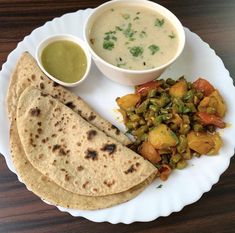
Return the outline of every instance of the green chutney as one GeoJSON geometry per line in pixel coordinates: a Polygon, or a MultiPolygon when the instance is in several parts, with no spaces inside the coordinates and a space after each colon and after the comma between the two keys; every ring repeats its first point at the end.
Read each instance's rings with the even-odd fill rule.
{"type": "Polygon", "coordinates": [[[53,42],[46,46],[42,52],[41,59],[42,64],[46,71],[51,75],[61,81],[69,83],[73,83],[79,81],[84,75],[86,71],[87,67],[87,61],[85,53],[81,47],[75,43],[71,41],[63,40],[53,42]]]}

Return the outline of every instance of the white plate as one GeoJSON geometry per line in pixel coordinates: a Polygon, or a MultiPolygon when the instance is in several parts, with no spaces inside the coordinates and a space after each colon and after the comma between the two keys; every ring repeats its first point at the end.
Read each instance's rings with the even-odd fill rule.
{"type": "MultiPolygon", "coordinates": [[[[90,220],[97,222],[107,221],[113,223],[131,223],[135,221],[150,221],[162,216],[167,216],[173,212],[180,211],[183,207],[196,201],[218,181],[220,176],[226,169],[234,152],[235,142],[235,107],[234,103],[235,97],[235,90],[232,80],[224,66],[221,60],[210,47],[195,34],[186,29],[186,44],[185,49],[181,57],[161,76],[177,78],[183,74],[189,80],[194,80],[200,76],[204,77],[220,90],[229,108],[225,120],[232,126],[220,131],[225,144],[218,155],[213,157],[203,156],[199,159],[193,159],[187,169],[181,171],[175,170],[166,183],[157,180],[148,187],[144,192],[134,199],[126,203],[107,209],[95,211],[83,211],[63,208],[58,206],[59,210],[67,212],[74,216],[82,216],[90,220]],[[157,188],[159,184],[163,184],[161,189],[157,188]]],[[[50,22],[35,30],[21,42],[20,42],[15,50],[11,52],[0,74],[0,102],[1,106],[0,113],[0,130],[1,134],[0,145],[0,151],[6,159],[7,165],[12,172],[16,173],[15,169],[12,163],[9,150],[9,122],[7,118],[5,99],[10,75],[16,64],[17,60],[23,51],[27,50],[34,55],[35,49],[40,41],[52,34],[57,34],[70,33],[81,38],[84,22],[92,10],[85,10],[67,14],[50,22]]],[[[121,129],[125,130],[117,117],[115,98],[133,91],[131,87],[125,87],[115,83],[106,78],[98,71],[96,67],[92,63],[92,69],[89,78],[78,87],[71,89],[82,97],[99,113],[121,129]]]]}

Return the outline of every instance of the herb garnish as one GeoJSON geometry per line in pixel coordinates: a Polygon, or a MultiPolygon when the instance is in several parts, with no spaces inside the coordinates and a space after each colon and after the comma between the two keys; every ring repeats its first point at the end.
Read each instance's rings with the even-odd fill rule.
{"type": "Polygon", "coordinates": [[[138,20],[140,18],[137,16],[132,20],[138,20]]]}
{"type": "Polygon", "coordinates": [[[115,29],[119,31],[123,31],[123,30],[120,26],[116,26],[115,29]]]}
{"type": "Polygon", "coordinates": [[[174,32],[173,32],[169,35],[167,36],[170,37],[172,39],[174,39],[176,36],[174,32]]]}
{"type": "Polygon", "coordinates": [[[141,56],[144,50],[143,47],[139,46],[133,46],[135,47],[131,47],[129,51],[130,51],[131,54],[135,57],[141,56]]]}
{"type": "Polygon", "coordinates": [[[155,21],[155,24],[154,25],[158,27],[162,27],[165,22],[164,19],[160,19],[158,17],[155,21]]]}
{"type": "Polygon", "coordinates": [[[158,46],[154,44],[151,45],[147,48],[151,51],[151,55],[154,55],[156,52],[160,50],[159,46],[158,46]]]}
{"type": "Polygon", "coordinates": [[[110,32],[106,32],[105,35],[103,43],[103,48],[108,50],[112,50],[113,49],[115,45],[114,44],[115,41],[117,41],[117,37],[115,36],[116,32],[117,31],[108,31],[110,32]]]}
{"type": "Polygon", "coordinates": [[[143,38],[147,36],[146,32],[142,30],[139,35],[141,39],[142,38],[143,38]]]}
{"type": "Polygon", "coordinates": [[[103,48],[108,50],[112,50],[114,47],[114,42],[108,40],[104,40],[103,44],[103,48]]]}
{"type": "Polygon", "coordinates": [[[126,29],[122,31],[124,32],[122,33],[126,36],[124,37],[131,39],[133,36],[135,32],[134,31],[132,28],[132,24],[130,23],[128,23],[128,25],[126,29]]]}
{"type": "Polygon", "coordinates": [[[161,184],[156,187],[158,189],[162,188],[163,185],[161,184]]]}

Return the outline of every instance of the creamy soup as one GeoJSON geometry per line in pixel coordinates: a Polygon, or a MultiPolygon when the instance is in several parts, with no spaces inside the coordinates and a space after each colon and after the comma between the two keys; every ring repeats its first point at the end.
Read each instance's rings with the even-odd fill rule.
{"type": "Polygon", "coordinates": [[[175,56],[178,46],[178,36],[174,27],[170,22],[170,21],[161,15],[150,9],[136,6],[123,5],[115,8],[112,8],[106,11],[96,20],[91,29],[89,37],[91,46],[98,55],[106,61],[118,67],[126,69],[138,70],[155,68],[164,64],[171,60],[175,56]]]}

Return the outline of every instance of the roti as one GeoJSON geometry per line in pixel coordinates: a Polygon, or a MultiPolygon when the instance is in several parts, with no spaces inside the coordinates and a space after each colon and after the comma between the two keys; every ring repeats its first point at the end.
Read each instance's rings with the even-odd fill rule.
{"type": "Polygon", "coordinates": [[[60,101],[75,112],[80,115],[86,120],[104,132],[111,137],[119,141],[124,145],[131,143],[130,139],[125,135],[117,128],[108,121],[104,119],[89,106],[81,97],[77,96],[68,90],[59,85],[48,78],[40,69],[37,64],[35,60],[28,52],[24,52],[21,56],[13,73],[11,77],[10,85],[8,89],[7,101],[8,113],[10,120],[13,120],[13,115],[18,103],[19,98],[24,89],[29,86],[33,86],[41,90],[45,93],[49,94],[60,101]]]}
{"type": "Polygon", "coordinates": [[[13,162],[20,180],[25,184],[28,189],[38,196],[51,204],[57,205],[62,207],[69,208],[84,210],[94,210],[98,209],[107,208],[127,201],[134,198],[141,192],[151,183],[155,176],[154,174],[149,177],[142,183],[124,192],[112,195],[103,196],[99,197],[84,196],[70,192],[64,189],[58,185],[46,176],[45,176],[32,166],[32,165],[27,158],[23,149],[19,138],[16,124],[16,120],[13,120],[11,125],[10,134],[10,141],[11,151],[13,162]]]}
{"type": "Polygon", "coordinates": [[[121,193],[140,185],[148,179],[156,174],[157,170],[150,162],[123,145],[86,121],[80,116],[56,99],[33,87],[28,87],[23,92],[20,97],[18,102],[16,118],[19,137],[27,158],[34,168],[47,177],[59,186],[68,191],[76,194],[95,197],[111,195],[121,193]]]}

